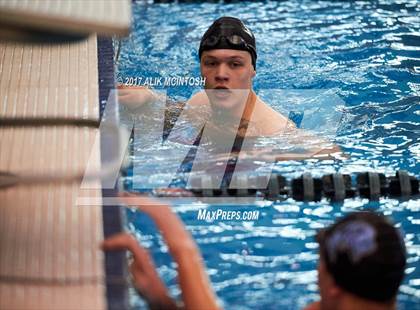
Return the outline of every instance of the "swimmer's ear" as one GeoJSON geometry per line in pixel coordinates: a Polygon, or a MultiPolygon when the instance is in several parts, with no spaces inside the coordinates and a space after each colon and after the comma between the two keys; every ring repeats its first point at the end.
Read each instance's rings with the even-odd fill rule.
{"type": "Polygon", "coordinates": [[[253,69],[252,78],[254,78],[256,74],[256,69],[253,69]]]}
{"type": "Polygon", "coordinates": [[[338,286],[335,283],[333,286],[329,288],[329,292],[328,293],[331,298],[336,298],[341,295],[343,294],[343,290],[338,286]]]}

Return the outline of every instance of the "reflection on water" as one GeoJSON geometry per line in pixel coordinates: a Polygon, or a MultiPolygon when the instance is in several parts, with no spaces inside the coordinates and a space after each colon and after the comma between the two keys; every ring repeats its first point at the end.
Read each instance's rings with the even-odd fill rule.
{"type": "MultiPolygon", "coordinates": [[[[344,161],[331,160],[321,161],[314,160],[278,162],[273,170],[290,178],[298,176],[309,170],[316,176],[333,172],[351,173],[374,170],[390,174],[399,169],[406,169],[413,175],[420,176],[420,152],[419,135],[420,112],[419,103],[420,43],[419,8],[417,0],[394,3],[387,1],[364,2],[294,1],[258,3],[152,5],[134,4],[135,28],[129,39],[123,42],[118,71],[120,76],[199,76],[197,50],[200,37],[213,20],[222,15],[232,15],[243,19],[256,34],[258,51],[257,74],[254,84],[257,94],[279,111],[288,111],[287,116],[303,126],[311,125],[298,108],[299,101],[308,104],[307,100],[291,100],[292,97],[266,91],[270,89],[305,90],[324,90],[337,96],[342,102],[340,125],[331,137],[331,131],[325,132],[351,156],[344,161]]],[[[178,205],[174,207],[198,242],[216,292],[226,309],[298,309],[317,298],[316,271],[317,247],[313,239],[316,230],[330,223],[344,213],[371,207],[391,216],[404,233],[409,257],[406,277],[398,300],[400,309],[413,309],[420,304],[420,247],[419,220],[420,203],[417,199],[401,202],[391,199],[381,199],[378,203],[357,198],[341,204],[330,204],[327,200],[316,203],[298,203],[291,200],[280,202],[263,201],[253,206],[223,206],[227,210],[260,210],[259,221],[225,221],[207,222],[197,220],[198,210],[204,208],[212,210],[217,207],[209,205],[178,205]]],[[[171,293],[178,296],[175,268],[160,237],[155,232],[149,220],[142,215],[128,211],[129,226],[153,254],[160,273],[170,287],[171,293]]],[[[184,87],[174,87],[167,90],[172,98],[184,100],[199,89],[184,87]]],[[[173,165],[171,161],[159,162],[159,158],[143,157],[151,165],[173,165]]],[[[128,188],[134,179],[140,179],[146,174],[129,173],[125,181],[128,188]]],[[[167,141],[172,149],[183,148],[183,144],[167,141]]],[[[161,180],[161,175],[146,175],[149,179],[161,180]]],[[[141,305],[141,301],[134,297],[133,304],[141,305]]],[[[142,145],[133,144],[133,148],[141,149],[142,145]]],[[[316,109],[322,99],[313,104],[316,109]]],[[[273,142],[261,140],[261,144],[273,142]]]]}

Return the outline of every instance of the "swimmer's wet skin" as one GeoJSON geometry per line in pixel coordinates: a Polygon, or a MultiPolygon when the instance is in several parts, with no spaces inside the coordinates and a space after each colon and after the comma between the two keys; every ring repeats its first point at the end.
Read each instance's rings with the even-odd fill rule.
{"type": "Polygon", "coordinates": [[[181,291],[182,301],[181,306],[171,298],[165,285],[159,277],[152,259],[148,251],[138,244],[134,238],[126,234],[118,234],[104,241],[102,248],[106,250],[129,250],[133,256],[133,262],[131,268],[134,284],[140,295],[144,297],[149,305],[150,309],[220,309],[203,264],[203,260],[198,247],[178,216],[166,205],[146,197],[126,193],[121,195],[121,201],[128,206],[136,206],[138,210],[148,215],[155,223],[167,245],[170,253],[178,267],[178,280],[181,291]]]}
{"type": "MultiPolygon", "coordinates": [[[[320,248],[320,254],[318,272],[321,300],[307,306],[304,310],[327,309],[375,309],[390,310],[396,308],[396,296],[404,275],[406,263],[406,252],[403,238],[394,226],[383,216],[370,211],[349,213],[331,226],[318,232],[316,238],[320,248]]],[[[179,218],[171,211],[169,206],[148,198],[130,194],[122,194],[121,201],[127,205],[134,205],[153,219],[167,244],[170,252],[178,266],[178,278],[182,293],[183,309],[219,309],[207,275],[197,246],[179,218]]],[[[133,256],[131,270],[135,287],[148,303],[151,309],[177,309],[178,305],[168,294],[167,289],[159,277],[149,253],[127,234],[119,234],[105,240],[102,246],[104,250],[129,250],[133,256]]],[[[204,220],[217,220],[217,210],[211,219],[209,215],[204,216],[204,220]]]]}
{"type": "MultiPolygon", "coordinates": [[[[344,217],[328,228],[320,231],[317,236],[320,247],[320,262],[318,271],[320,279],[321,301],[308,306],[305,310],[321,309],[329,305],[353,305],[353,309],[395,309],[395,297],[404,275],[406,256],[403,238],[390,222],[381,215],[371,212],[355,212],[344,217]],[[333,276],[334,282],[327,280],[333,276]]],[[[178,264],[178,274],[185,309],[200,309],[205,305],[206,309],[219,309],[205,272],[199,250],[179,219],[168,207],[148,198],[128,194],[124,194],[121,199],[128,205],[137,205],[139,210],[149,215],[155,222],[162,234],[174,259],[178,264]]],[[[130,236],[122,234],[106,240],[103,245],[104,250],[129,250],[133,255],[134,261],[131,269],[136,287],[149,303],[152,310],[161,307],[168,309],[177,309],[176,303],[168,296],[166,288],[158,276],[150,255],[130,236]]],[[[217,220],[216,210],[212,219],[202,218],[208,220],[217,220]]]]}
{"type": "MultiPolygon", "coordinates": [[[[306,150],[298,153],[270,153],[266,151],[254,150],[248,153],[256,157],[261,156],[261,151],[268,161],[297,160],[310,158],[327,159],[335,158],[344,159],[339,147],[324,139],[301,129],[297,129],[293,122],[273,109],[259,98],[253,90],[252,82],[256,74],[256,67],[257,53],[254,35],[240,20],[232,17],[222,17],[215,21],[202,37],[199,49],[201,75],[205,78],[205,90],[194,95],[186,104],[189,108],[186,112],[193,124],[195,119],[199,120],[202,115],[208,113],[213,115],[212,120],[216,120],[218,115],[225,115],[221,130],[219,123],[211,121],[207,124],[207,128],[214,127],[216,136],[223,136],[223,132],[240,123],[237,135],[240,139],[252,137],[265,137],[287,136],[290,144],[297,143],[306,150]],[[232,121],[226,121],[230,117],[232,121]]],[[[144,87],[135,88],[120,86],[119,97],[119,102],[128,107],[135,113],[142,113],[150,118],[152,112],[151,107],[158,102],[163,103],[166,102],[151,90],[144,87]]],[[[175,110],[184,106],[183,104],[170,104],[170,111],[164,119],[169,120],[167,128],[172,128],[179,114],[175,110]]],[[[241,147],[232,150],[233,155],[237,154],[241,147]]],[[[156,119],[161,119],[162,115],[156,115],[156,119]]]]}
{"type": "MultiPolygon", "coordinates": [[[[174,209],[190,228],[204,255],[216,292],[228,309],[239,306],[247,309],[272,308],[301,308],[316,298],[316,243],[311,242],[316,228],[355,208],[359,210],[372,207],[394,217],[399,227],[407,233],[409,260],[406,278],[397,302],[402,308],[413,309],[419,304],[416,295],[418,276],[416,262],[419,256],[416,250],[419,240],[416,230],[418,226],[415,215],[417,200],[410,198],[399,201],[400,194],[408,192],[399,176],[391,177],[391,170],[403,169],[418,177],[416,161],[416,138],[413,134],[416,124],[416,88],[412,83],[416,70],[410,58],[415,57],[415,11],[412,1],[403,1],[397,5],[361,2],[346,8],[335,4],[319,7],[319,1],[315,1],[299,10],[284,3],[259,6],[258,11],[252,6],[238,3],[229,7],[229,11],[249,18],[250,28],[256,27],[258,55],[255,69],[261,72],[253,82],[258,95],[292,121],[298,129],[315,129],[312,133],[333,139],[352,153],[352,159],[345,163],[334,160],[322,161],[317,160],[281,162],[273,165],[275,172],[285,177],[288,184],[305,172],[313,172],[313,179],[322,177],[323,193],[321,202],[297,202],[301,199],[311,201],[319,195],[308,195],[301,191],[299,199],[268,201],[263,196],[261,204],[253,197],[247,200],[252,206],[245,206],[240,199],[225,199],[239,202],[225,210],[262,210],[265,218],[257,223],[205,223],[196,219],[199,208],[188,201],[203,201],[202,197],[177,200],[187,202],[174,209]],[[328,108],[338,108],[337,122],[332,123],[328,108]],[[399,180],[399,186],[394,187],[396,195],[390,195],[392,179],[399,180]],[[282,246],[274,248],[271,232],[278,235],[277,240],[282,246]],[[267,273],[267,262],[280,261],[267,273]],[[279,87],[294,89],[289,91],[268,92],[279,87]],[[319,97],[313,90],[328,87],[319,97]],[[341,102],[329,99],[330,94],[337,94],[341,102]],[[341,176],[324,174],[341,171],[341,176]],[[356,177],[363,171],[370,171],[365,176],[356,177]],[[389,44],[383,45],[384,33],[389,44]],[[348,194],[355,194],[355,198],[346,199],[348,194]],[[389,82],[394,86],[384,91],[389,82]],[[345,203],[329,203],[330,199],[345,203]],[[337,139],[333,134],[338,125],[337,139]],[[237,238],[238,230],[243,238],[237,238]],[[283,18],[271,19],[275,15],[283,18]]],[[[215,19],[219,11],[226,11],[226,6],[220,6],[211,12],[205,10],[205,5],[189,6],[188,13],[183,14],[177,6],[163,6],[147,7],[151,14],[143,15],[144,5],[136,13],[144,18],[136,27],[136,50],[127,45],[122,59],[130,60],[119,65],[119,73],[125,76],[148,76],[159,63],[141,62],[145,59],[153,59],[164,51],[176,63],[164,59],[162,71],[181,75],[185,72],[197,74],[190,53],[198,45],[196,32],[203,28],[203,20],[211,16],[215,19]],[[161,29],[157,44],[153,44],[145,34],[155,33],[156,28],[161,29]],[[170,25],[155,16],[172,16],[170,25]],[[133,60],[143,65],[137,69],[132,68],[133,60]],[[174,27],[182,29],[183,35],[173,31],[174,27]]],[[[280,160],[292,160],[306,156],[308,146],[298,138],[297,145],[289,147],[274,135],[264,140],[275,146],[273,152],[257,149],[250,155],[267,163],[270,154],[279,154],[280,160]],[[277,152],[275,148],[290,150],[291,156],[277,152]]],[[[122,179],[125,190],[133,190],[137,185],[152,188],[159,185],[154,181],[161,173],[141,175],[141,170],[129,169],[122,179]]],[[[143,222],[144,217],[129,211],[127,215],[134,231],[148,240],[160,241],[154,229],[143,222]]],[[[152,195],[172,196],[184,196],[180,182],[169,188],[154,191],[152,195]]],[[[151,166],[172,167],[171,159],[150,156],[147,162],[151,166]]],[[[190,143],[170,137],[165,146],[186,149],[190,143]]],[[[229,69],[240,64],[232,60],[243,60],[233,58],[209,64],[229,69]]],[[[178,87],[169,91],[175,96],[188,97],[191,87],[178,87]]],[[[215,210],[215,204],[224,199],[215,189],[210,204],[201,209],[215,210]]],[[[268,194],[277,198],[282,187],[279,178],[268,194]]],[[[233,90],[220,86],[214,91],[220,91],[219,102],[233,90]]],[[[165,274],[177,273],[174,264],[164,264],[165,274]]],[[[167,254],[154,247],[155,256],[166,261],[167,254]]],[[[297,191],[309,182],[302,179],[295,182],[297,191]]],[[[183,137],[196,137],[195,131],[187,129],[183,137]]],[[[136,154],[132,157],[134,166],[144,159],[136,154]]],[[[132,144],[133,149],[142,148],[141,139],[132,144]]],[[[313,187],[317,193],[319,180],[314,180],[313,187]]],[[[170,280],[171,290],[178,291],[176,285],[170,280]]],[[[249,52],[237,49],[247,58],[249,52]]],[[[221,154],[221,160],[234,154],[221,154]]],[[[229,197],[241,197],[237,191],[229,197]]],[[[249,150],[243,145],[241,154],[249,150]]],[[[252,125],[246,132],[251,133],[252,125]]],[[[334,152],[326,151],[327,156],[334,152]]]]}

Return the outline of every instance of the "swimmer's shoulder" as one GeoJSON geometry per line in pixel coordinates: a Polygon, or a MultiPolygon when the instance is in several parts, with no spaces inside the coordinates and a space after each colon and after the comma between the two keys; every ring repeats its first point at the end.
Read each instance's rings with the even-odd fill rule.
{"type": "Polygon", "coordinates": [[[200,106],[207,105],[209,104],[209,100],[207,95],[205,91],[204,90],[199,92],[198,92],[191,97],[187,102],[187,105],[190,107],[196,107],[200,106]]]}
{"type": "Polygon", "coordinates": [[[284,115],[274,109],[264,102],[261,98],[257,97],[257,105],[259,108],[256,112],[260,114],[259,120],[260,130],[263,135],[268,136],[276,136],[279,132],[284,133],[288,132],[295,131],[297,128],[294,122],[284,115]]]}
{"type": "Polygon", "coordinates": [[[204,91],[200,91],[192,96],[186,103],[186,107],[187,117],[193,122],[199,119],[207,118],[210,114],[211,113],[209,100],[207,95],[204,91]]]}

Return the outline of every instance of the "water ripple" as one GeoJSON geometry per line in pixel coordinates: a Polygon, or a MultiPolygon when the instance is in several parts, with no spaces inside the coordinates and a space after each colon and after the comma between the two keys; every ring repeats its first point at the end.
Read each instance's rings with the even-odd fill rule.
{"type": "MultiPolygon", "coordinates": [[[[154,5],[138,3],[134,5],[134,29],[129,38],[123,41],[118,67],[119,75],[149,77],[175,75],[199,76],[197,49],[201,35],[215,18],[226,14],[241,17],[256,34],[258,51],[257,74],[254,85],[258,92],[273,89],[325,89],[333,91],[344,103],[342,119],[334,140],[351,156],[347,161],[294,161],[277,163],[275,171],[291,178],[309,170],[315,175],[335,172],[352,173],[367,171],[378,171],[389,174],[400,168],[420,177],[420,104],[420,30],[418,1],[347,1],[287,1],[247,2],[221,5],[206,3],[194,4],[154,5]]],[[[418,264],[420,257],[420,202],[416,200],[400,201],[386,198],[374,203],[358,198],[346,200],[343,204],[329,204],[328,200],[317,203],[297,203],[292,200],[280,202],[262,202],[258,205],[246,207],[261,212],[263,218],[253,222],[225,221],[207,222],[197,220],[198,210],[215,208],[210,205],[180,205],[175,208],[200,247],[214,287],[225,309],[298,309],[318,298],[316,280],[317,245],[313,238],[317,230],[330,224],[336,217],[352,211],[373,208],[391,216],[405,234],[408,256],[407,274],[398,299],[400,309],[418,308],[420,295],[420,271],[418,264]]],[[[160,237],[144,215],[128,211],[129,228],[152,253],[159,267],[159,272],[169,286],[171,294],[178,297],[180,293],[176,283],[175,268],[160,237]]],[[[176,88],[167,91],[177,98],[188,98],[192,89],[176,88]]],[[[282,99],[274,96],[270,102],[274,107],[280,107],[282,99]]],[[[156,164],[156,158],[149,158],[150,164],[156,164]]],[[[142,181],[141,176],[133,176],[137,180],[142,181]]],[[[143,148],[140,143],[133,148],[143,148]]]]}

